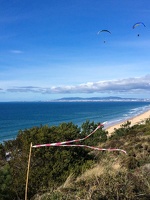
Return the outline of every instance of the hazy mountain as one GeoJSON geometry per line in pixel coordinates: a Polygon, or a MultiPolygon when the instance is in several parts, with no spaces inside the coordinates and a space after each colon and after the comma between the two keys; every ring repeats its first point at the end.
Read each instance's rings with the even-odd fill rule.
{"type": "Polygon", "coordinates": [[[108,97],[91,97],[87,98],[77,97],[67,97],[54,100],[56,101],[63,102],[67,101],[65,102],[78,102],[82,101],[80,102],[85,101],[150,101],[150,99],[134,98],[123,98],[114,96],[110,96],[108,97]]]}

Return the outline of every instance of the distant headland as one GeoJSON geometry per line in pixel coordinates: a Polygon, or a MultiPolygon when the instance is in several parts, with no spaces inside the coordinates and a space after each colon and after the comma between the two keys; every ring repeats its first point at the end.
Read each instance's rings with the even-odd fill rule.
{"type": "Polygon", "coordinates": [[[118,101],[127,101],[125,102],[129,101],[132,102],[130,101],[134,102],[134,101],[138,102],[136,101],[150,102],[150,99],[146,98],[126,98],[111,96],[107,97],[92,97],[88,98],[76,97],[67,97],[53,100],[51,101],[60,102],[103,102],[118,101]]]}

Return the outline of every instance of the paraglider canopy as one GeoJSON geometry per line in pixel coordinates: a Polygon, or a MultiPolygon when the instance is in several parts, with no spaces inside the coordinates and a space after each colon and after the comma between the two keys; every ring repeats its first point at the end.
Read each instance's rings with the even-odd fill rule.
{"type": "MultiPolygon", "coordinates": [[[[142,22],[138,22],[134,24],[132,28],[134,29],[139,26],[141,26],[146,27],[144,23],[142,22]]],[[[140,35],[138,32],[137,36],[139,37],[140,35]]]]}
{"type": "MultiPolygon", "coordinates": [[[[103,29],[103,30],[98,31],[97,33],[98,35],[103,32],[105,33],[105,32],[110,34],[112,33],[108,30],[103,29]]],[[[105,40],[104,43],[106,42],[105,40]]]]}
{"type": "Polygon", "coordinates": [[[137,27],[137,26],[144,25],[142,26],[146,27],[144,23],[142,22],[138,22],[133,25],[133,29],[137,27]]]}
{"type": "Polygon", "coordinates": [[[107,32],[111,34],[112,33],[108,30],[100,30],[100,32],[99,30],[97,34],[100,34],[102,32],[107,32]]]}

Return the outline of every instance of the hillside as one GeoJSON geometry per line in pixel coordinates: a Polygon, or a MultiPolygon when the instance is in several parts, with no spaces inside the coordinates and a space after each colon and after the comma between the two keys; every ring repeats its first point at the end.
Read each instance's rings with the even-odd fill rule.
{"type": "MultiPolygon", "coordinates": [[[[129,122],[123,124],[121,128],[116,130],[112,136],[108,138],[107,136],[107,132],[101,129],[97,130],[91,137],[81,144],[92,146],[98,146],[102,148],[115,148],[124,149],[128,154],[118,151],[94,151],[83,148],[75,147],[53,147],[32,149],[32,153],[28,189],[28,199],[35,200],[70,200],[74,199],[91,200],[124,200],[146,200],[150,199],[150,119],[147,119],[144,124],[135,125],[131,127],[129,122]]],[[[0,185],[0,199],[5,200],[14,199],[24,199],[24,195],[26,179],[27,166],[30,142],[33,141],[37,144],[42,143],[70,140],[77,138],[80,133],[80,138],[85,137],[98,126],[93,122],[86,121],[81,128],[71,123],[64,123],[57,127],[46,127],[48,126],[35,127],[20,132],[15,140],[9,141],[0,147],[1,152],[0,185]],[[11,152],[11,157],[9,161],[6,161],[5,152],[11,152]]]]}
{"type": "Polygon", "coordinates": [[[65,199],[69,200],[73,199],[92,200],[110,200],[123,199],[146,200],[150,199],[150,120],[147,120],[145,125],[137,125],[130,128],[130,123],[124,124],[121,129],[116,130],[112,137],[100,146],[107,148],[114,147],[122,148],[127,151],[127,155],[119,152],[91,152],[97,159],[97,163],[80,175],[76,177],[72,174],[69,175],[65,182],[61,186],[54,190],[49,192],[45,194],[35,198],[35,200],[42,199],[40,200],[49,199],[65,199]]]}

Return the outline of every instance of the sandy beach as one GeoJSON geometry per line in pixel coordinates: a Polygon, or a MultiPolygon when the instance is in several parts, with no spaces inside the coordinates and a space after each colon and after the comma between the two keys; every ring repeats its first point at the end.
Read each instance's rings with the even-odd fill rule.
{"type": "Polygon", "coordinates": [[[145,112],[132,118],[126,120],[122,122],[106,128],[105,130],[108,131],[108,136],[112,134],[114,131],[114,129],[116,129],[120,128],[122,124],[127,123],[125,122],[130,121],[131,122],[131,126],[132,126],[139,123],[139,124],[144,122],[146,119],[150,118],[150,110],[149,110],[145,112]]]}

